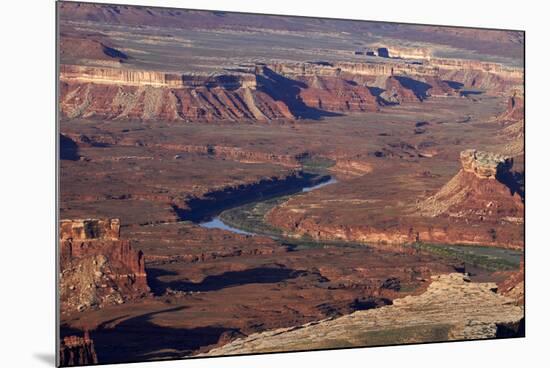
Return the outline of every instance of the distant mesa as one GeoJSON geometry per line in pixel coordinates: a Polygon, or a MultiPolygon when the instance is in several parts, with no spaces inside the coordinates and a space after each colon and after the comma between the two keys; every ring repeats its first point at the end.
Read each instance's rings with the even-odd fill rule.
{"type": "Polygon", "coordinates": [[[389,58],[390,56],[389,51],[388,49],[384,47],[381,47],[377,49],[378,56],[386,58],[389,58]]]}
{"type": "Polygon", "coordinates": [[[106,41],[98,39],[92,39],[80,37],[74,37],[66,35],[62,35],[59,46],[61,57],[65,59],[85,59],[99,61],[111,62],[115,65],[128,60],[129,56],[125,53],[106,41]]]}

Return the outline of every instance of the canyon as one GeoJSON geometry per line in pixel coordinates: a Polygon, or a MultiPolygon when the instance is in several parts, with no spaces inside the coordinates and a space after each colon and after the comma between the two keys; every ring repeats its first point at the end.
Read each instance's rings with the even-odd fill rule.
{"type": "Polygon", "coordinates": [[[60,2],[59,57],[59,289],[60,303],[59,350],[61,366],[117,363],[268,352],[524,336],[524,226],[525,198],[523,34],[517,33],[392,24],[379,27],[374,23],[251,15],[232,13],[60,2]]]}
{"type": "MultiPolygon", "coordinates": [[[[520,188],[510,179],[513,160],[509,157],[471,149],[460,152],[460,158],[462,167],[454,177],[432,196],[409,203],[400,203],[399,219],[389,217],[373,219],[367,223],[353,222],[346,220],[334,221],[334,217],[341,216],[355,206],[362,208],[369,200],[360,201],[355,193],[356,203],[348,202],[345,207],[341,207],[342,198],[339,202],[327,203],[327,199],[301,197],[287,201],[272,209],[266,215],[267,220],[276,227],[284,229],[290,236],[306,236],[316,239],[353,241],[379,245],[416,243],[477,244],[505,246],[522,249],[523,205],[520,188]],[[472,223],[476,223],[476,227],[472,230],[467,226],[472,223]],[[311,207],[312,200],[317,204],[311,207]]],[[[375,203],[381,201],[371,198],[370,202],[375,203]]]]}
{"type": "Polygon", "coordinates": [[[397,62],[387,65],[364,63],[318,63],[253,65],[233,73],[208,75],[194,74],[188,75],[157,71],[62,64],[60,68],[61,92],[61,113],[70,118],[121,119],[204,121],[239,121],[248,120],[264,122],[274,120],[317,118],[343,112],[367,112],[379,111],[379,105],[419,102],[429,97],[459,95],[459,89],[483,88],[492,93],[504,93],[518,87],[521,83],[516,72],[470,63],[435,67],[397,62]],[[465,67],[469,72],[461,74],[465,67]]]}

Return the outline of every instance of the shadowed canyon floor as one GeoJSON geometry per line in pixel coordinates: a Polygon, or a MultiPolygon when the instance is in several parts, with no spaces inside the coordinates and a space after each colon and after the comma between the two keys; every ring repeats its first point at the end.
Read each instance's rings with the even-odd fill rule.
{"type": "Polygon", "coordinates": [[[215,355],[499,337],[523,335],[524,163],[523,129],[523,36],[519,33],[397,25],[293,18],[100,5],[60,3],[60,117],[61,313],[62,365],[109,363],[215,355]]]}

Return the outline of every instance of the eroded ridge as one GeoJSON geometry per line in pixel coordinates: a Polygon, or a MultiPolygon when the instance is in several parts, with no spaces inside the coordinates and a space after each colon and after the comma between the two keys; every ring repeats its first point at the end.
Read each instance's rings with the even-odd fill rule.
{"type": "Polygon", "coordinates": [[[496,293],[497,287],[494,283],[473,283],[463,274],[455,273],[446,275],[432,276],[432,282],[425,293],[417,296],[409,296],[394,300],[392,305],[364,311],[358,311],[346,316],[308,324],[292,328],[275,330],[238,339],[222,347],[210,350],[206,355],[211,356],[298,350],[320,349],[334,347],[368,346],[455,340],[498,338],[503,334],[522,335],[523,309],[515,305],[512,299],[496,293]]]}

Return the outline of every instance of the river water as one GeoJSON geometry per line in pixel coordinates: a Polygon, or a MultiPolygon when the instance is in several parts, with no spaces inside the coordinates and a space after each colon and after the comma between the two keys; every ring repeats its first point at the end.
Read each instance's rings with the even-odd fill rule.
{"type": "MultiPolygon", "coordinates": [[[[434,247],[446,249],[459,258],[471,259],[473,255],[474,262],[468,266],[470,267],[474,266],[473,270],[478,270],[476,263],[480,260],[492,260],[506,263],[514,268],[518,268],[524,253],[521,251],[506,249],[492,247],[476,246],[460,246],[440,244],[434,247]]],[[[218,215],[211,220],[200,223],[199,226],[210,229],[220,229],[243,235],[256,236],[260,234],[240,229],[225,223],[218,215]]],[[[306,193],[339,182],[332,177],[328,180],[317,185],[307,186],[302,188],[302,193],[306,193]]],[[[267,233],[262,235],[277,238],[277,236],[272,236],[267,233]]],[[[475,271],[474,274],[479,273],[475,271]]]]}
{"type": "MultiPolygon", "coordinates": [[[[257,234],[250,232],[245,231],[231,226],[223,222],[223,221],[218,215],[211,220],[200,223],[199,222],[199,226],[210,229],[220,229],[233,232],[238,234],[255,236],[257,234]]],[[[335,178],[331,177],[330,179],[321,183],[311,186],[307,186],[302,188],[302,192],[308,192],[339,182],[335,178]]]]}

